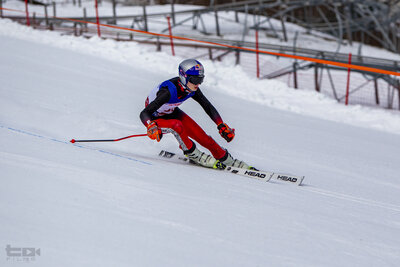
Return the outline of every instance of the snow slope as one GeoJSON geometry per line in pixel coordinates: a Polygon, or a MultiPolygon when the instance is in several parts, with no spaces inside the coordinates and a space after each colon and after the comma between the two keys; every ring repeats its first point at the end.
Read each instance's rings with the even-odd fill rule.
{"type": "MultiPolygon", "coordinates": [[[[345,107],[318,94],[294,91],[277,81],[258,81],[243,74],[240,68],[204,61],[207,78],[202,88],[227,123],[236,129],[237,135],[233,143],[225,143],[208,117],[193,100],[182,106],[203,128],[234,155],[262,169],[287,172],[306,176],[305,185],[300,187],[274,183],[266,183],[215,171],[158,160],[157,153],[163,148],[179,153],[175,139],[166,135],[160,144],[145,138],[138,138],[112,143],[73,145],[67,141],[73,138],[115,138],[145,131],[138,117],[147,94],[157,83],[174,75],[180,59],[161,53],[150,53],[136,44],[124,44],[95,38],[88,40],[32,30],[5,20],[0,20],[0,171],[0,246],[41,248],[41,254],[29,262],[32,266],[398,266],[400,262],[400,197],[398,151],[400,143],[398,114],[356,106],[345,107]]],[[[26,264],[23,258],[7,256],[4,250],[0,260],[1,266],[17,266],[26,264]]]]}

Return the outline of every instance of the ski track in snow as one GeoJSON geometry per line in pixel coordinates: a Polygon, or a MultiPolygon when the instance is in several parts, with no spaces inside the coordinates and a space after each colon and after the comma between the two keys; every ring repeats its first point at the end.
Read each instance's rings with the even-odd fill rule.
{"type": "MultiPolygon", "coordinates": [[[[369,200],[331,191],[318,188],[314,188],[306,183],[306,178],[302,186],[304,190],[322,195],[329,197],[358,203],[371,206],[379,207],[395,211],[400,212],[400,206],[374,201],[369,200]]],[[[0,124],[0,128],[1,128],[16,132],[34,137],[52,141],[84,149],[93,150],[102,153],[107,154],[112,156],[145,164],[152,165],[152,163],[145,161],[139,160],[129,156],[132,153],[126,153],[113,151],[113,152],[108,151],[91,147],[87,147],[82,145],[76,144],[71,144],[70,142],[58,140],[58,139],[47,137],[22,130],[9,127],[0,124]]],[[[50,161],[38,160],[30,157],[26,157],[21,155],[14,155],[7,153],[1,152],[3,161],[11,163],[15,161],[19,162],[17,165],[22,162],[27,163],[29,162],[31,165],[40,166],[47,168],[51,167],[55,169],[65,169],[66,165],[55,164],[50,161]]],[[[168,160],[159,159],[159,160],[170,163],[180,165],[188,165],[177,162],[168,161],[168,160]]],[[[148,160],[157,160],[157,158],[153,158],[149,157],[148,160]]],[[[269,182],[273,184],[277,182],[271,181],[269,182]]],[[[244,176],[243,179],[247,179],[244,176]]]]}
{"type": "Polygon", "coordinates": [[[124,158],[125,159],[136,162],[148,165],[152,165],[152,163],[136,159],[132,157],[129,157],[114,153],[102,149],[98,149],[78,144],[74,144],[70,143],[72,142],[59,140],[51,137],[48,137],[23,130],[5,126],[1,124],[0,123],[0,128],[4,129],[23,134],[38,138],[44,139],[50,141],[61,143],[84,149],[97,151],[98,152],[110,155],[116,157],[124,158]]]}
{"type": "Polygon", "coordinates": [[[369,206],[377,207],[386,209],[398,212],[400,212],[400,206],[376,201],[372,201],[364,198],[356,197],[349,195],[332,191],[322,189],[313,187],[311,186],[306,185],[304,186],[304,190],[308,191],[325,196],[342,200],[349,201],[369,206]]]}
{"type": "MultiPolygon", "coordinates": [[[[335,192],[314,187],[306,184],[306,178],[301,187],[305,188],[304,190],[329,197],[359,203],[365,205],[378,207],[400,212],[400,206],[375,201],[335,192]]],[[[133,161],[145,164],[152,165],[152,163],[136,159],[130,156],[132,153],[127,153],[112,151],[114,152],[84,146],[77,144],[72,144],[69,142],[63,141],[53,138],[47,137],[22,130],[4,126],[0,124],[1,128],[39,138],[56,142],[65,144],[76,147],[95,151],[124,159],[133,161]]],[[[20,155],[15,155],[8,153],[0,152],[2,155],[2,160],[9,163],[9,164],[17,162],[17,166],[23,162],[24,164],[28,163],[35,166],[41,166],[45,168],[52,168],[56,170],[67,169],[67,165],[55,164],[52,161],[38,160],[31,157],[27,157],[20,155]]],[[[156,161],[159,160],[161,161],[179,165],[190,165],[177,162],[149,157],[148,160],[156,161]]],[[[281,184],[274,181],[270,181],[271,184],[281,184]]],[[[252,178],[247,178],[243,177],[243,179],[250,179],[252,178]]],[[[194,168],[199,166],[190,166],[194,168]]],[[[211,172],[216,170],[207,170],[211,172]]]]}

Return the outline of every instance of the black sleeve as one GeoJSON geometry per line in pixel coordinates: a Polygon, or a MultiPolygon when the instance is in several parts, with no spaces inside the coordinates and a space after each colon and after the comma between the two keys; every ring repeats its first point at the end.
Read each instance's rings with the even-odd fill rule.
{"type": "Polygon", "coordinates": [[[147,122],[152,120],[152,114],[158,110],[162,105],[168,102],[171,96],[169,91],[167,87],[162,87],[157,93],[157,95],[155,99],[150,103],[146,106],[140,114],[140,118],[142,122],[146,127],[148,123],[147,122]]]}
{"type": "Polygon", "coordinates": [[[192,98],[200,104],[204,110],[214,122],[218,125],[223,122],[222,118],[221,117],[216,109],[204,95],[201,91],[202,90],[198,89],[192,98]]]}

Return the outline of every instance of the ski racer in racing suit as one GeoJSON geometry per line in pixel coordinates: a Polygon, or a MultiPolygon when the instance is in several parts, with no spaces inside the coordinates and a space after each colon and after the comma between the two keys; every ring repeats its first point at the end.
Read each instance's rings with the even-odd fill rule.
{"type": "Polygon", "coordinates": [[[204,78],[204,67],[200,62],[194,59],[186,59],[179,66],[179,76],[163,82],[158,86],[152,90],[146,100],[145,107],[139,115],[143,123],[147,128],[147,133],[148,137],[159,142],[165,133],[172,133],[175,137],[184,153],[189,159],[202,166],[212,168],[223,169],[227,166],[231,166],[248,169],[253,168],[244,162],[233,158],[228,151],[224,149],[210,136],[190,117],[183,111],[178,106],[188,99],[191,98],[198,102],[217,126],[220,134],[227,142],[231,142],[235,135],[235,130],[231,128],[224,122],[216,109],[203,94],[199,87],[204,78]],[[194,140],[211,152],[212,156],[199,150],[193,140],[194,140]]]}

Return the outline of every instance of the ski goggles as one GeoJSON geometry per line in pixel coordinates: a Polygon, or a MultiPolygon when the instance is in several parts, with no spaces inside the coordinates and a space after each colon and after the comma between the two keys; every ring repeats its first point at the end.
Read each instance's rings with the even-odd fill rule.
{"type": "Polygon", "coordinates": [[[187,80],[189,81],[187,82],[190,82],[195,85],[201,84],[203,82],[204,78],[204,76],[188,76],[187,80]]]}

